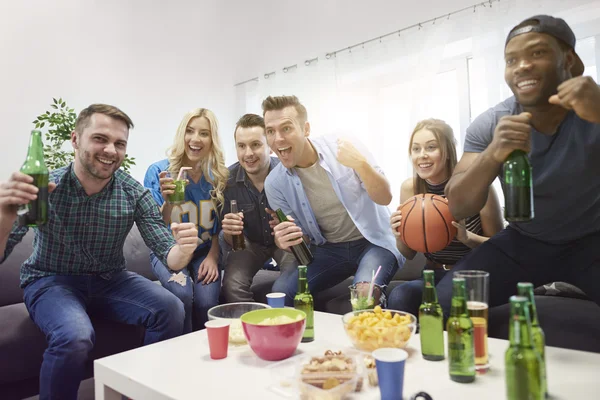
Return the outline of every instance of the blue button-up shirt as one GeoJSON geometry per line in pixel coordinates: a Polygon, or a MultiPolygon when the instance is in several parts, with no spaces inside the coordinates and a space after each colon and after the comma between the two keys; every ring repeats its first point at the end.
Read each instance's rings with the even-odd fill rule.
{"type": "MultiPolygon", "coordinates": [[[[362,181],[354,170],[337,162],[338,136],[320,136],[310,140],[318,154],[318,161],[327,173],[336,195],[343,205],[361,233],[369,242],[389,250],[397,257],[400,269],[406,260],[397,249],[395,239],[391,231],[390,224],[391,213],[388,207],[377,204],[370,198],[362,181]]],[[[294,169],[287,169],[280,163],[269,174],[265,182],[265,189],[269,203],[274,210],[281,208],[284,213],[293,217],[296,223],[315,245],[321,245],[327,242],[322,234],[303,187],[301,180],[294,169]]],[[[370,165],[379,173],[383,172],[366,148],[355,140],[350,140],[367,159],[370,165]]]]}

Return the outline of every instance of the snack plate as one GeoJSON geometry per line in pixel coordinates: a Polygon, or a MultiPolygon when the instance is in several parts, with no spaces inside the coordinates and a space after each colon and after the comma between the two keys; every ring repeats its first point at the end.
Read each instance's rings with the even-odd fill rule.
{"type": "Polygon", "coordinates": [[[351,347],[341,347],[334,344],[327,344],[323,343],[310,348],[285,360],[277,362],[267,367],[271,377],[271,382],[268,386],[268,389],[284,398],[297,399],[301,398],[299,374],[303,365],[309,362],[312,357],[323,357],[328,350],[334,352],[341,351],[343,355],[354,358],[357,368],[359,380],[362,379],[362,386],[360,392],[353,392],[344,397],[346,399],[356,399],[364,396],[368,393],[367,398],[374,397],[370,394],[379,395],[379,387],[369,385],[368,371],[364,363],[364,358],[371,355],[367,352],[363,352],[351,347]]]}

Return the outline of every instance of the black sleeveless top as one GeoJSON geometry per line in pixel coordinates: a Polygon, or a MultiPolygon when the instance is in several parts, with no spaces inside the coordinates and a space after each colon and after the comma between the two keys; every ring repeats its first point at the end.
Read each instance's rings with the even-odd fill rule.
{"type": "MultiPolygon", "coordinates": [[[[430,260],[441,264],[454,265],[464,256],[469,253],[472,249],[467,246],[455,238],[454,238],[450,244],[444,249],[434,253],[425,253],[425,257],[430,260]]],[[[466,218],[465,223],[467,230],[478,235],[483,235],[483,231],[481,223],[481,219],[479,214],[466,218]]],[[[447,181],[437,185],[433,185],[425,181],[428,193],[444,196],[444,191],[447,181]]]]}

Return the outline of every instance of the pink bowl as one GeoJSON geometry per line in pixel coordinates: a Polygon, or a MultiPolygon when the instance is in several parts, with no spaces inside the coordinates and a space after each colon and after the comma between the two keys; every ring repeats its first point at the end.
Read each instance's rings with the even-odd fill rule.
{"type": "Polygon", "coordinates": [[[251,348],[259,358],[269,361],[276,361],[285,359],[293,355],[297,347],[301,340],[304,332],[306,317],[304,312],[290,308],[279,308],[277,309],[265,309],[252,311],[242,315],[241,320],[245,336],[251,348]],[[268,318],[274,318],[283,315],[285,315],[295,320],[299,315],[303,318],[301,320],[279,325],[258,325],[258,323],[268,318]]]}

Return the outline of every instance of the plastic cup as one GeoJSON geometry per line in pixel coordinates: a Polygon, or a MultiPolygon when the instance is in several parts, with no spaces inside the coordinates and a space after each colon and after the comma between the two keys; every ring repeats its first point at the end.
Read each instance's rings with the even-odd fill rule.
{"type": "Polygon", "coordinates": [[[373,351],[372,355],[376,362],[376,367],[381,397],[381,400],[398,400],[403,398],[403,388],[405,361],[408,357],[408,353],[402,349],[392,348],[381,348],[373,351]]]}
{"type": "Polygon", "coordinates": [[[376,294],[381,292],[381,287],[375,283],[374,286],[372,297],[368,297],[369,288],[370,282],[360,282],[349,286],[350,294],[350,300],[353,311],[373,309],[378,303],[375,299],[376,294]]]}
{"type": "Polygon", "coordinates": [[[178,180],[176,176],[174,177],[167,171],[167,177],[173,178],[173,185],[175,185],[174,193],[168,196],[169,203],[173,205],[179,205],[185,203],[185,190],[187,183],[187,172],[184,170],[182,173],[181,179],[178,180]]]}
{"type": "Polygon", "coordinates": [[[222,359],[227,357],[229,336],[229,328],[231,321],[225,320],[211,320],[204,323],[207,330],[210,352],[210,357],[215,360],[222,359]]]}
{"type": "Polygon", "coordinates": [[[278,292],[275,292],[267,294],[267,302],[270,307],[275,308],[284,308],[285,304],[285,293],[278,292]]]}

